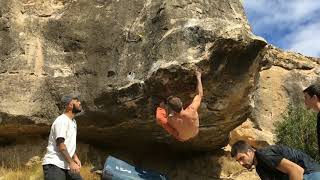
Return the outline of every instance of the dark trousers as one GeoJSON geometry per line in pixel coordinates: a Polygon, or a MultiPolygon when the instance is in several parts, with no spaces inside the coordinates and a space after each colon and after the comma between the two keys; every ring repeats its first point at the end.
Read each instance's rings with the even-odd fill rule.
{"type": "Polygon", "coordinates": [[[43,165],[44,179],[47,180],[82,180],[82,178],[79,173],[71,173],[70,170],[68,170],[62,169],[54,165],[50,164],[46,165],[43,165]]]}

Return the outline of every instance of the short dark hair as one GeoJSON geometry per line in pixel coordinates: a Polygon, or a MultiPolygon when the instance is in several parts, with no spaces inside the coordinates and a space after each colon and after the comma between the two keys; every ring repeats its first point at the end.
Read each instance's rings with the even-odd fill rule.
{"type": "Polygon", "coordinates": [[[72,100],[80,100],[80,94],[72,93],[64,95],[61,99],[61,104],[63,109],[65,109],[69,104],[72,100]]]}
{"type": "Polygon", "coordinates": [[[313,84],[311,85],[304,90],[302,91],[305,93],[307,93],[310,97],[314,97],[312,96],[316,95],[320,101],[320,84],[313,84]]]}
{"type": "Polygon", "coordinates": [[[182,106],[181,101],[174,100],[174,98],[178,98],[174,96],[169,96],[167,99],[167,104],[169,108],[178,113],[180,113],[182,109],[182,106]]]}
{"type": "Polygon", "coordinates": [[[240,140],[238,141],[232,145],[231,153],[231,157],[236,157],[238,153],[245,153],[249,151],[247,150],[253,150],[253,149],[249,144],[242,140],[240,140]]]}

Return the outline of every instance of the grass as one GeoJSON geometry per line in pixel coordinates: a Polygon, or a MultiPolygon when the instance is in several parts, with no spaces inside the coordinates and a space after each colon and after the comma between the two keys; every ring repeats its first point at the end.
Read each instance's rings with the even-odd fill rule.
{"type": "Polygon", "coordinates": [[[5,168],[0,168],[0,180],[42,180],[43,178],[42,166],[39,163],[38,165],[28,168],[11,169],[5,168]]]}
{"type": "MultiPolygon", "coordinates": [[[[39,142],[33,143],[37,145],[21,144],[9,146],[0,147],[0,180],[43,180],[43,172],[41,163],[42,163],[41,159],[45,153],[45,149],[47,142],[39,142]],[[35,156],[39,156],[39,158],[33,162],[28,166],[25,164],[35,157],[35,156]]],[[[88,158],[88,148],[84,145],[80,144],[80,156],[79,156],[82,161],[83,165],[80,172],[81,176],[86,180],[99,180],[100,176],[94,173],[89,172],[93,168],[92,164],[88,158]]]]}
{"type": "Polygon", "coordinates": [[[83,179],[88,180],[100,180],[100,176],[94,173],[93,173],[89,171],[93,168],[92,167],[91,165],[86,165],[81,168],[81,172],[80,173],[83,178],[83,179]]]}
{"type": "MultiPolygon", "coordinates": [[[[16,169],[0,168],[0,180],[43,180],[43,172],[41,164],[37,164],[37,165],[30,167],[31,168],[25,167],[16,169]]],[[[88,164],[83,166],[80,173],[84,180],[99,180],[100,178],[100,176],[96,174],[90,172],[92,166],[88,164]]]]}

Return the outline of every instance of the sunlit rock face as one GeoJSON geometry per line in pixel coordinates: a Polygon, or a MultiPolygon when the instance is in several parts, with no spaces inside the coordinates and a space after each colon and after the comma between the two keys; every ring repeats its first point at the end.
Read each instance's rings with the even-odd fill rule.
{"type": "MultiPolygon", "coordinates": [[[[300,103],[303,99],[302,89],[314,82],[319,81],[320,73],[319,59],[307,57],[294,53],[286,52],[271,46],[267,46],[265,41],[253,35],[244,13],[241,0],[214,0],[210,1],[198,0],[90,0],[53,0],[49,1],[31,0],[0,0],[0,144],[9,144],[13,142],[26,142],[35,136],[47,137],[51,123],[61,112],[60,99],[63,94],[73,92],[80,93],[85,112],[77,117],[79,141],[116,148],[110,154],[123,150],[121,158],[131,163],[164,172],[174,179],[228,178],[239,179],[257,178],[252,172],[239,175],[240,168],[225,153],[193,154],[191,150],[208,151],[219,149],[228,143],[229,132],[241,124],[231,135],[231,143],[240,139],[249,140],[258,147],[274,141],[273,133],[274,123],[281,119],[281,113],[285,112],[289,103],[300,103]],[[195,65],[203,70],[204,97],[200,110],[200,131],[197,137],[187,142],[181,143],[175,140],[156,124],[151,96],[164,97],[171,95],[182,97],[186,107],[195,95],[196,83],[194,72],[195,65]],[[192,154],[181,155],[181,150],[185,150],[192,154]],[[248,117],[251,121],[242,124],[248,117]],[[201,173],[195,174],[193,170],[201,173]]],[[[99,158],[104,160],[105,154],[99,158]]]]}
{"type": "Polygon", "coordinates": [[[320,59],[304,56],[300,54],[291,52],[286,52],[270,45],[268,45],[260,54],[262,64],[259,81],[256,92],[254,94],[254,98],[252,118],[258,127],[262,130],[273,133],[277,122],[282,120],[282,114],[288,110],[288,105],[291,103],[295,105],[304,104],[304,97],[303,90],[311,84],[320,82],[320,59]]]}
{"type": "Polygon", "coordinates": [[[250,102],[258,77],[261,58],[256,57],[267,43],[252,34],[240,1],[232,0],[221,1],[187,0],[129,0],[55,0],[51,1],[29,0],[1,0],[0,5],[0,107],[1,116],[0,137],[3,142],[23,136],[46,135],[50,124],[61,112],[60,99],[63,94],[74,92],[80,93],[85,111],[78,119],[78,131],[79,139],[93,143],[113,145],[163,143],[178,149],[195,150],[211,150],[220,148],[227,144],[229,132],[246,120],[251,111],[250,102]],[[189,142],[180,143],[171,138],[155,123],[154,108],[151,101],[151,96],[167,97],[172,94],[181,97],[187,106],[195,95],[196,83],[194,72],[195,65],[203,70],[204,99],[200,111],[200,134],[189,142]]]}
{"type": "Polygon", "coordinates": [[[253,146],[262,147],[268,144],[272,144],[276,143],[275,128],[278,123],[283,120],[283,114],[287,112],[289,104],[296,105],[304,105],[304,97],[303,90],[310,85],[316,83],[320,83],[320,59],[311,57],[304,56],[298,53],[284,51],[271,45],[267,45],[260,53],[258,59],[261,59],[261,69],[259,73],[259,78],[254,95],[252,103],[253,107],[252,112],[249,119],[230,133],[230,144],[232,144],[238,140],[245,140],[253,146]]]}

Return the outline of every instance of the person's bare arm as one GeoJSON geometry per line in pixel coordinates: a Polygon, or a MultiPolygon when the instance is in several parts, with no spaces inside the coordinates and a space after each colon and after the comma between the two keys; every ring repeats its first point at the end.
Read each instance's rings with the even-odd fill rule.
{"type": "Polygon", "coordinates": [[[71,157],[67,150],[67,148],[65,144],[64,143],[64,138],[57,138],[56,143],[59,151],[65,159],[69,164],[70,168],[70,171],[73,173],[79,173],[80,171],[80,167],[71,157]]]}
{"type": "Polygon", "coordinates": [[[203,95],[203,90],[201,78],[201,73],[198,69],[196,72],[197,84],[197,90],[198,94],[202,99],[203,95]]]}
{"type": "Polygon", "coordinates": [[[188,108],[191,108],[197,111],[201,104],[202,99],[203,95],[203,90],[201,78],[201,72],[197,70],[196,72],[197,84],[197,94],[194,98],[192,102],[189,106],[188,108]]]}
{"type": "Polygon", "coordinates": [[[283,158],[280,162],[280,163],[276,168],[280,171],[288,175],[290,180],[302,180],[303,178],[304,169],[302,167],[295,163],[287,159],[283,158]]]}

